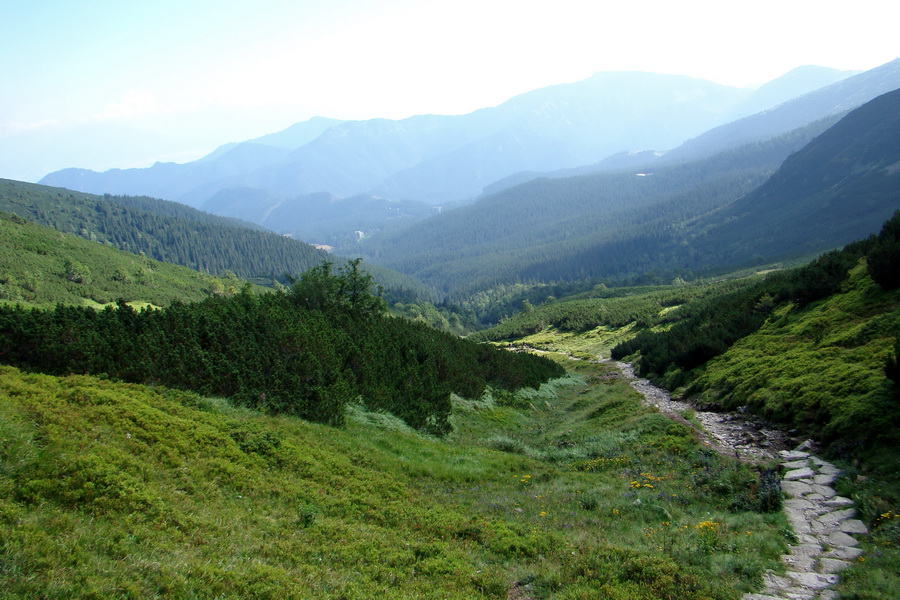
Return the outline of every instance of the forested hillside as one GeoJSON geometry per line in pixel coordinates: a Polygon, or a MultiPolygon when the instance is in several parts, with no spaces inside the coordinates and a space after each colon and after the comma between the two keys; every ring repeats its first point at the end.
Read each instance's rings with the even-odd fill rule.
{"type": "Polygon", "coordinates": [[[177,301],[198,301],[211,295],[235,294],[244,284],[236,278],[207,275],[187,268],[158,261],[148,257],[135,255],[31,222],[17,215],[0,212],[0,303],[23,303],[36,306],[52,306],[56,304],[96,306],[122,300],[143,305],[167,306],[177,301]]]}
{"type": "Polygon", "coordinates": [[[465,297],[477,290],[508,283],[566,281],[589,278],[609,278],[625,282],[653,271],[664,274],[666,283],[689,266],[652,250],[678,236],[680,225],[737,199],[762,183],[789,153],[803,146],[812,136],[811,130],[803,130],[760,144],[755,144],[705,160],[662,168],[651,172],[625,170],[560,179],[542,179],[498,192],[471,205],[431,218],[399,233],[364,240],[361,249],[371,260],[411,274],[453,296],[465,297]]]}
{"type": "Polygon", "coordinates": [[[900,206],[900,89],[875,99],[853,111],[788,159],[766,183],[752,193],[716,213],[699,218],[687,237],[689,244],[709,262],[732,264],[756,256],[780,256],[826,250],[874,233],[900,206]]]}
{"type": "Polygon", "coordinates": [[[761,144],[754,144],[707,159],[646,172],[625,171],[563,179],[539,180],[503,191],[464,208],[427,220],[399,234],[368,241],[363,247],[372,259],[440,286],[453,298],[504,283],[606,278],[628,283],[668,281],[677,276],[689,279],[700,273],[820,252],[876,231],[900,204],[895,192],[900,174],[892,165],[900,161],[900,121],[897,117],[900,91],[882,96],[852,112],[810,142],[811,127],[761,144]],[[773,174],[778,163],[796,149],[795,153],[773,174]]]}
{"type": "Polygon", "coordinates": [[[384,230],[396,229],[436,213],[436,209],[428,204],[411,200],[391,200],[387,198],[363,195],[341,199],[327,193],[311,194],[286,199],[262,190],[247,188],[231,188],[217,193],[205,201],[202,209],[216,214],[236,217],[258,223],[275,232],[289,235],[293,238],[353,252],[361,236],[384,230]]]}
{"type": "MultiPolygon", "coordinates": [[[[202,212],[177,203],[144,197],[114,196],[99,196],[22,182],[0,180],[0,209],[68,233],[161,261],[185,266],[205,274],[236,276],[266,285],[285,280],[285,276],[295,276],[330,259],[330,255],[307,244],[259,229],[255,226],[202,212]]],[[[374,265],[366,267],[390,295],[409,299],[432,299],[432,291],[413,279],[374,265]]]]}

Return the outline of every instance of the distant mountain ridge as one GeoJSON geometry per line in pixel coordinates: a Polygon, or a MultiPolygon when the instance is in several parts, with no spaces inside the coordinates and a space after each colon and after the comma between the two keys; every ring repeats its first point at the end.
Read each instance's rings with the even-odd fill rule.
{"type": "Polygon", "coordinates": [[[112,170],[102,173],[70,168],[47,175],[40,183],[95,193],[148,194],[198,207],[221,190],[232,188],[256,188],[287,198],[325,191],[339,197],[365,194],[437,204],[476,197],[485,185],[516,172],[570,167],[593,162],[620,151],[653,148],[669,148],[716,125],[729,121],[762,104],[768,105],[847,74],[821,68],[793,79],[802,81],[771,90],[738,89],[681,76],[640,73],[599,73],[584,81],[553,86],[520,95],[500,105],[459,116],[422,115],[399,121],[380,119],[344,123],[318,117],[271,135],[220,149],[203,159],[183,165],[159,164],[147,169],[112,170]]]}
{"type": "Polygon", "coordinates": [[[838,77],[839,72],[820,71],[818,67],[801,67],[762,87],[745,105],[748,111],[770,104],[766,109],[714,128],[669,150],[659,147],[655,153],[648,147],[642,152],[623,152],[593,164],[547,172],[519,172],[492,183],[483,190],[485,195],[541,177],[557,178],[608,171],[623,167],[636,167],[651,168],[655,166],[695,160],[749,144],[764,141],[819,121],[832,124],[849,111],[880,95],[900,87],[900,58],[874,69],[843,78],[838,77]],[[829,82],[821,88],[807,89],[820,82],[829,82]],[[791,84],[796,81],[805,82],[800,87],[791,84]],[[812,74],[814,79],[806,80],[812,74]]]}

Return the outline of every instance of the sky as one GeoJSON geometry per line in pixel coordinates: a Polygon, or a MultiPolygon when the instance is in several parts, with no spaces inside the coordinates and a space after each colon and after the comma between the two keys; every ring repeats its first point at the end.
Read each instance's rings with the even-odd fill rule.
{"type": "Polygon", "coordinates": [[[465,114],[537,88],[580,80],[602,71],[642,71],[687,75],[729,85],[751,88],[781,76],[797,66],[813,64],[843,70],[868,70],[900,56],[895,0],[753,0],[646,0],[639,2],[587,0],[0,0],[0,177],[35,181],[51,170],[66,167],[101,169],[150,165],[157,160],[193,161],[224,143],[255,138],[318,115],[342,119],[403,118],[418,114],[465,114]]]}

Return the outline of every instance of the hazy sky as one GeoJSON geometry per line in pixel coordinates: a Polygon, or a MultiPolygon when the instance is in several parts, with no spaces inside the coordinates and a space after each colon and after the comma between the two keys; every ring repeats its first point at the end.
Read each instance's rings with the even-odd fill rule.
{"type": "MultiPolygon", "coordinates": [[[[689,75],[731,85],[750,86],[771,80],[800,65],[814,64],[841,69],[866,70],[900,56],[896,0],[816,1],[798,0],[696,0],[666,1],[545,0],[0,0],[0,70],[4,87],[0,99],[0,144],[90,125],[125,126],[159,136],[159,154],[187,160],[229,141],[237,141],[272,132],[317,115],[348,119],[401,118],[421,113],[464,114],[532,89],[582,79],[598,71],[635,70],[689,75]]],[[[71,164],[103,169],[111,165],[71,164]]]]}

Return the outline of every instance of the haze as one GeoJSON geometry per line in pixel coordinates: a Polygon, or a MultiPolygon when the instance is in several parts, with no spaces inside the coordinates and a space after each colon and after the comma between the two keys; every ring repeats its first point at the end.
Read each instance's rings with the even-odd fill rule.
{"type": "Polygon", "coordinates": [[[35,181],[49,171],[70,166],[97,169],[149,165],[158,160],[191,161],[224,143],[252,138],[319,115],[345,119],[402,118],[417,114],[461,114],[500,103],[517,94],[553,84],[580,80],[600,71],[634,70],[688,75],[740,87],[759,85],[802,65],[815,64],[843,70],[865,70],[887,62],[898,56],[893,3],[874,0],[847,3],[812,1],[730,3],[704,1],[621,3],[563,0],[553,3],[522,1],[353,0],[334,2],[267,0],[255,2],[171,1],[143,2],[99,1],[6,3],[0,11],[5,26],[0,61],[6,84],[0,99],[0,177],[35,181]]]}

